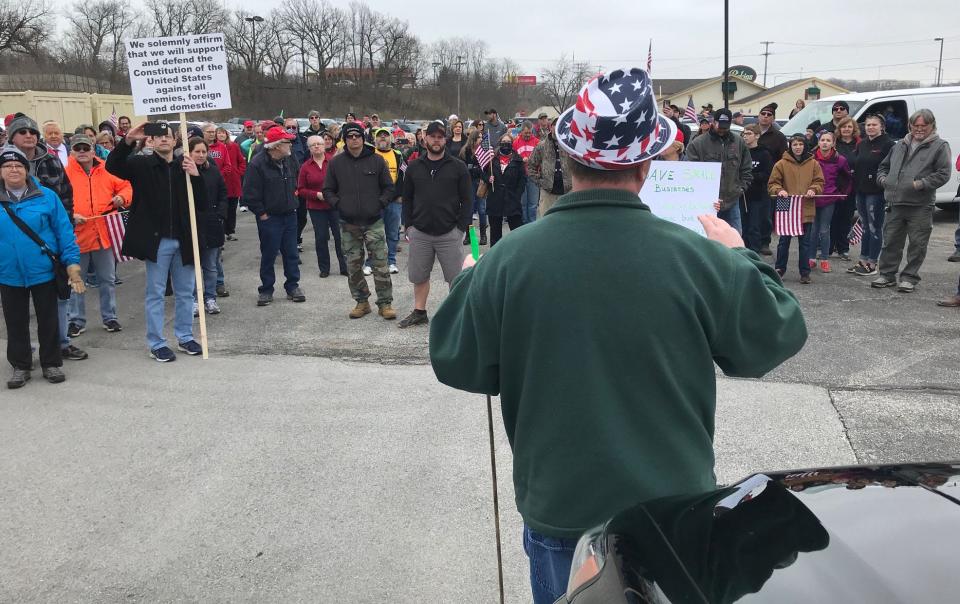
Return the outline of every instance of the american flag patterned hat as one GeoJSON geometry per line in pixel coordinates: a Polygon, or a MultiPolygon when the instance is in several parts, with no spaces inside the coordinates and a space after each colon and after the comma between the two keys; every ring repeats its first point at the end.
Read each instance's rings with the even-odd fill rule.
{"type": "Polygon", "coordinates": [[[589,167],[606,170],[623,170],[658,155],[668,148],[676,138],[676,126],[673,121],[658,113],[656,100],[648,72],[638,67],[614,69],[594,77],[585,84],[578,94],[575,105],[562,114],[555,125],[558,144],[575,160],[589,167]]]}

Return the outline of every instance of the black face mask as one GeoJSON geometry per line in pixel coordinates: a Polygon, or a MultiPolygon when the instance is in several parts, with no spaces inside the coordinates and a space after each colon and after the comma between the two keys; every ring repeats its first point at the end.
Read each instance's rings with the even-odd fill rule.
{"type": "Polygon", "coordinates": [[[499,148],[501,155],[510,155],[513,150],[512,143],[508,142],[501,142],[499,148]]]}

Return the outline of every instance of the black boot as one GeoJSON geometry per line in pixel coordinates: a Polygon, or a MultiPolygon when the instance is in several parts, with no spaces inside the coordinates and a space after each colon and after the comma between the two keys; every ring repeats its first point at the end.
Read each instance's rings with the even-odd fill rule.
{"type": "Polygon", "coordinates": [[[469,226],[468,229],[465,234],[464,240],[463,241],[463,245],[470,245],[470,243],[469,226]]]}
{"type": "Polygon", "coordinates": [[[487,237],[487,227],[480,227],[479,245],[483,246],[488,244],[487,237]]]}

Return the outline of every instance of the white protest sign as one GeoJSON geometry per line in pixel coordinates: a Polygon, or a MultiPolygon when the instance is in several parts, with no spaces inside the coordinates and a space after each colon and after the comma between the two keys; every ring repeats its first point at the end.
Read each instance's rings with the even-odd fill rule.
{"type": "Polygon", "coordinates": [[[232,108],[223,33],[208,34],[158,38],[143,38],[126,41],[126,53],[136,115],[151,115],[215,110],[232,108]]]}
{"type": "Polygon", "coordinates": [[[640,193],[641,200],[651,208],[652,213],[658,217],[680,225],[705,236],[705,231],[696,216],[706,214],[715,215],[714,203],[719,199],[721,163],[709,162],[653,161],[648,177],[640,193]]]}

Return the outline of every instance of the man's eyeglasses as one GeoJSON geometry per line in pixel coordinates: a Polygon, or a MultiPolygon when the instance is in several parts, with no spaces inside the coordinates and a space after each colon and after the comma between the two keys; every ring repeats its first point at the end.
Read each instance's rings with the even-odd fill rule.
{"type": "Polygon", "coordinates": [[[832,111],[834,112],[843,111],[848,111],[846,108],[838,106],[839,107],[833,107],[832,111]]]}
{"type": "Polygon", "coordinates": [[[24,128],[18,130],[13,133],[16,135],[24,135],[31,134],[35,136],[38,136],[38,134],[28,129],[24,128]]]}
{"type": "Polygon", "coordinates": [[[354,134],[349,134],[345,135],[345,139],[361,139],[364,137],[363,136],[359,134],[353,133],[354,134]]]}
{"type": "Polygon", "coordinates": [[[91,151],[91,147],[89,145],[83,144],[79,144],[74,146],[73,145],[73,150],[77,152],[87,152],[91,151]]]}
{"type": "Polygon", "coordinates": [[[289,126],[285,127],[285,130],[290,131],[294,131],[298,130],[298,127],[296,126],[289,126]]]}
{"type": "Polygon", "coordinates": [[[761,111],[759,114],[761,116],[767,116],[765,117],[773,116],[774,114],[770,112],[761,111]]]}

